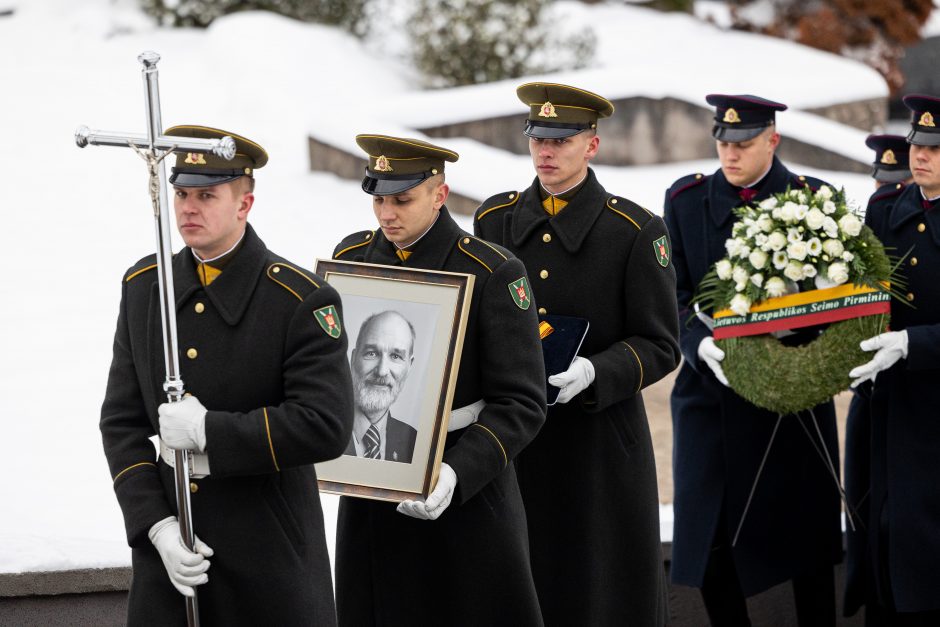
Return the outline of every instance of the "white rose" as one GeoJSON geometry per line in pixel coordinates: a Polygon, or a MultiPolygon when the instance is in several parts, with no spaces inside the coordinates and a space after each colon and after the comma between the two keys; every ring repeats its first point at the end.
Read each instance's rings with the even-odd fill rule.
{"type": "Polygon", "coordinates": [[[843,233],[850,237],[854,237],[858,236],[862,228],[862,222],[855,215],[850,213],[841,217],[838,222],[839,226],[843,233]]]}
{"type": "Polygon", "coordinates": [[[756,273],[753,275],[751,275],[750,280],[755,286],[759,287],[763,284],[764,278],[763,273],[756,273]]]}
{"type": "Polygon", "coordinates": [[[848,278],[848,268],[846,264],[841,262],[835,262],[828,267],[827,274],[828,279],[837,285],[847,282],[848,278]]]}
{"type": "Polygon", "coordinates": [[[735,287],[736,291],[743,291],[749,279],[749,274],[746,269],[740,266],[734,266],[732,273],[732,278],[735,282],[735,287]]]}
{"type": "Polygon", "coordinates": [[[752,302],[744,294],[736,294],[732,299],[730,303],[730,309],[739,316],[746,316],[748,313],[752,302]]]}
{"type": "Polygon", "coordinates": [[[767,255],[764,251],[756,250],[749,253],[748,259],[751,264],[756,270],[760,270],[766,265],[767,261],[767,255]]]}
{"type": "Polygon", "coordinates": [[[774,220],[781,220],[782,208],[778,206],[778,207],[773,208],[772,212],[771,210],[771,215],[774,220]]]}
{"type": "Polygon", "coordinates": [[[836,205],[830,200],[826,200],[823,204],[823,211],[826,215],[830,215],[836,212],[836,205]]]}
{"type": "Polygon", "coordinates": [[[809,210],[808,206],[804,204],[797,205],[795,212],[795,216],[796,220],[803,220],[806,216],[809,210]]]}
{"type": "Polygon", "coordinates": [[[805,219],[806,225],[812,230],[819,230],[822,226],[826,216],[823,212],[816,208],[813,208],[807,212],[805,219]]]}
{"type": "Polygon", "coordinates": [[[769,297],[778,297],[783,295],[786,291],[786,284],[780,277],[772,277],[768,279],[764,288],[769,297]]]}
{"type": "Polygon", "coordinates": [[[799,281],[804,278],[803,271],[803,264],[796,261],[790,261],[783,272],[786,277],[794,281],[799,281]]]}
{"type": "Polygon", "coordinates": [[[781,250],[774,253],[772,258],[774,267],[779,270],[785,268],[789,261],[789,259],[786,252],[781,250]]]}
{"type": "Polygon", "coordinates": [[[717,274],[719,279],[723,280],[727,280],[731,278],[732,272],[732,266],[731,262],[727,259],[722,259],[716,263],[716,268],[717,274]]]}
{"type": "Polygon", "coordinates": [[[854,254],[849,251],[844,251],[841,256],[841,257],[845,262],[849,262],[853,261],[854,257],[854,254]]]}
{"type": "Polygon", "coordinates": [[[760,230],[764,233],[768,233],[772,231],[774,226],[773,220],[768,214],[763,214],[756,220],[756,224],[760,230]]]}
{"type": "Polygon", "coordinates": [[[822,227],[827,236],[831,238],[835,238],[838,237],[839,231],[838,225],[835,220],[831,217],[827,216],[824,220],[822,227]]]}
{"type": "Polygon", "coordinates": [[[746,259],[751,251],[751,247],[744,245],[746,246],[741,246],[738,252],[738,257],[742,259],[746,259]]]}
{"type": "Polygon", "coordinates": [[[803,274],[805,278],[811,278],[817,276],[817,271],[815,267],[811,264],[804,264],[802,270],[803,270],[803,274]]]}
{"type": "Polygon", "coordinates": [[[787,231],[787,241],[791,243],[795,242],[802,241],[802,235],[798,228],[794,227],[790,227],[787,231]]]}
{"type": "Polygon", "coordinates": [[[771,196],[771,197],[765,199],[760,202],[759,206],[761,209],[768,210],[772,209],[776,207],[778,203],[775,197],[771,196]]]}
{"type": "Polygon", "coordinates": [[[763,250],[766,250],[765,246],[767,246],[768,242],[768,236],[764,233],[758,233],[754,239],[754,243],[763,250]]]}
{"type": "Polygon", "coordinates": [[[787,201],[781,208],[779,218],[785,222],[791,223],[795,220],[797,208],[798,205],[791,201],[787,201]]]}
{"type": "Polygon", "coordinates": [[[791,260],[802,261],[807,257],[808,249],[806,242],[800,241],[790,243],[787,247],[787,253],[791,260]]]}
{"type": "Polygon", "coordinates": [[[772,250],[776,251],[780,251],[786,246],[787,242],[786,236],[783,232],[779,231],[773,231],[768,237],[768,242],[772,250]]]}
{"type": "Polygon", "coordinates": [[[823,184],[815,193],[816,197],[824,199],[824,200],[828,200],[832,197],[833,193],[831,188],[823,184]]]}
{"type": "Polygon", "coordinates": [[[726,251],[729,257],[733,258],[738,256],[742,247],[746,245],[745,240],[739,237],[726,240],[725,245],[726,251]]]}
{"type": "Polygon", "coordinates": [[[819,256],[822,251],[822,244],[819,238],[813,237],[807,241],[808,254],[813,257],[819,256]]]}
{"type": "Polygon", "coordinates": [[[842,242],[837,239],[827,239],[822,245],[823,251],[832,258],[840,257],[845,249],[842,242]]]}

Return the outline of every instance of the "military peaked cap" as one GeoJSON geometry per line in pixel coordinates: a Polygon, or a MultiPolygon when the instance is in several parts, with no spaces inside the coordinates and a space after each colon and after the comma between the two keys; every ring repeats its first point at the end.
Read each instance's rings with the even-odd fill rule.
{"type": "Polygon", "coordinates": [[[909,162],[909,146],[905,137],[897,135],[873,135],[866,137],[866,145],[875,151],[875,156],[872,175],[875,180],[886,183],[896,183],[911,177],[909,162]]]}
{"type": "Polygon", "coordinates": [[[940,129],[937,125],[940,114],[940,98],[928,95],[913,94],[903,97],[903,103],[912,111],[911,130],[907,136],[907,141],[912,144],[930,146],[940,145],[940,129]]]}
{"type": "Polygon", "coordinates": [[[614,111],[614,106],[609,100],[589,91],[567,85],[541,82],[521,84],[516,90],[518,98],[530,108],[524,134],[532,138],[554,139],[572,136],[588,129],[595,129],[598,118],[608,118],[614,111]]]}
{"type": "Polygon", "coordinates": [[[767,127],[775,122],[775,115],[777,111],[783,111],[787,110],[787,105],[751,95],[738,95],[710,94],[706,96],[706,103],[716,107],[715,122],[712,132],[713,137],[720,141],[735,143],[746,141],[759,135],[767,127]]]}
{"type": "Polygon", "coordinates": [[[231,132],[199,125],[178,125],[166,130],[164,135],[171,136],[217,139],[227,136],[234,138],[237,153],[231,161],[210,153],[177,153],[175,165],[169,178],[170,184],[182,187],[207,187],[229,182],[243,176],[252,176],[255,169],[263,167],[268,162],[268,155],[262,147],[253,141],[231,132]]]}
{"type": "Polygon", "coordinates": [[[356,141],[359,146],[368,156],[369,160],[362,183],[362,190],[372,195],[379,196],[398,194],[416,186],[425,180],[444,171],[445,162],[456,162],[460,156],[455,152],[417,139],[403,138],[373,134],[361,134],[356,136],[356,141]]]}

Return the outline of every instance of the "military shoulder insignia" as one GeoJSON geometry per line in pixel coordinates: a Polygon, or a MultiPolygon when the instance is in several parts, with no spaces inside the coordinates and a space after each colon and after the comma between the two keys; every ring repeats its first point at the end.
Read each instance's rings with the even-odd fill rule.
{"type": "Polygon", "coordinates": [[[741,119],[737,111],[733,108],[728,108],[725,113],[723,117],[723,122],[728,123],[740,123],[741,119]]]}
{"type": "Polygon", "coordinates": [[[546,101],[540,108],[539,117],[552,118],[558,117],[556,112],[555,107],[550,101],[546,101]]]}
{"type": "Polygon", "coordinates": [[[884,151],[880,160],[880,163],[888,165],[896,165],[897,161],[896,156],[893,150],[889,149],[884,151]]]}
{"type": "Polygon", "coordinates": [[[520,195],[515,191],[505,192],[492,196],[483,202],[478,208],[475,213],[475,220],[479,221],[485,216],[505,207],[512,207],[518,202],[520,195]]]}
{"type": "Polygon", "coordinates": [[[531,296],[527,279],[524,275],[515,281],[511,282],[508,286],[514,302],[521,310],[527,310],[531,304],[531,296]]]}
{"type": "Polygon", "coordinates": [[[326,334],[332,338],[337,339],[341,336],[342,331],[340,321],[335,308],[332,304],[331,305],[312,311],[317,321],[326,334]]]}
{"type": "Polygon", "coordinates": [[[709,176],[699,173],[686,176],[677,180],[670,189],[670,200],[672,200],[685,191],[701,184],[708,180],[709,176]]]}
{"type": "Polygon", "coordinates": [[[207,165],[203,153],[188,153],[184,163],[188,164],[199,165],[207,165]]]}
{"type": "Polygon", "coordinates": [[[491,273],[499,266],[508,259],[508,253],[505,253],[496,246],[480,238],[467,236],[457,239],[457,246],[460,251],[475,262],[483,266],[487,271],[491,273]]]}
{"type": "MultiPolygon", "coordinates": [[[[351,234],[342,240],[335,248],[333,254],[333,259],[339,259],[348,252],[361,248],[370,244],[374,236],[374,231],[367,230],[351,234]]],[[[352,260],[356,260],[354,255],[349,258],[352,260]]]]}
{"type": "Polygon", "coordinates": [[[379,155],[376,159],[375,165],[373,169],[374,171],[383,172],[390,172],[394,170],[390,165],[387,157],[383,155],[379,155]]]}
{"type": "Polygon", "coordinates": [[[663,268],[668,266],[671,254],[669,247],[668,238],[664,235],[653,242],[654,251],[657,261],[663,268]]]}
{"type": "Polygon", "coordinates": [[[935,127],[934,119],[932,115],[929,111],[925,111],[920,117],[918,123],[920,126],[929,127],[935,127]]]}
{"type": "Polygon", "coordinates": [[[320,287],[319,283],[304,272],[286,263],[280,262],[275,262],[270,265],[266,272],[267,277],[275,283],[279,285],[299,300],[303,301],[308,295],[320,287]]]}

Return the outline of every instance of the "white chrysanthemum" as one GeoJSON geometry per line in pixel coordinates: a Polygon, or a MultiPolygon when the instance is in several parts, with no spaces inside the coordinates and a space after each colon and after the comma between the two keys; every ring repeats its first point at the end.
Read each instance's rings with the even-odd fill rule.
{"type": "Polygon", "coordinates": [[[826,215],[830,215],[836,212],[837,207],[831,200],[827,200],[823,203],[822,210],[826,215]]]}
{"type": "Polygon", "coordinates": [[[794,281],[799,281],[804,278],[803,269],[803,264],[797,261],[791,260],[783,271],[784,276],[794,281]]]}
{"type": "Polygon", "coordinates": [[[826,235],[831,238],[836,238],[839,234],[839,229],[838,225],[835,220],[831,217],[827,216],[824,220],[822,228],[826,235]]]}
{"type": "Polygon", "coordinates": [[[772,259],[774,267],[780,270],[786,267],[789,262],[789,258],[786,252],[781,250],[774,253],[772,259]]]}
{"type": "Polygon", "coordinates": [[[723,280],[727,280],[731,278],[732,272],[732,266],[731,262],[727,259],[722,259],[716,263],[716,268],[717,274],[719,279],[723,280]]]}
{"type": "Polygon", "coordinates": [[[816,208],[813,208],[808,211],[805,217],[805,223],[810,229],[815,231],[820,229],[824,222],[826,216],[823,212],[816,208]]]}
{"type": "Polygon", "coordinates": [[[806,257],[808,253],[808,247],[806,242],[800,241],[790,243],[787,247],[787,253],[790,259],[802,262],[806,257]]]}
{"type": "Polygon", "coordinates": [[[771,233],[768,237],[768,242],[772,250],[779,251],[785,247],[787,243],[787,237],[783,232],[778,230],[771,233]]]}
{"type": "Polygon", "coordinates": [[[748,259],[752,266],[757,270],[763,269],[767,262],[767,254],[760,250],[754,250],[749,254],[748,259]]]}
{"type": "Polygon", "coordinates": [[[832,258],[837,258],[841,256],[844,250],[844,247],[841,241],[837,239],[827,239],[822,246],[824,252],[832,258]]]}
{"type": "Polygon", "coordinates": [[[817,276],[817,269],[811,264],[803,264],[803,274],[805,278],[811,278],[817,276]]]}
{"type": "Polygon", "coordinates": [[[750,280],[755,286],[760,287],[762,286],[764,279],[763,273],[756,273],[750,276],[750,280]]]}
{"type": "Polygon", "coordinates": [[[821,240],[817,237],[813,237],[807,241],[808,254],[813,257],[816,257],[820,255],[823,249],[821,240]]]}
{"type": "Polygon", "coordinates": [[[759,203],[759,207],[765,210],[769,210],[777,207],[778,202],[775,197],[771,196],[763,200],[759,203]]]}
{"type": "Polygon", "coordinates": [[[851,237],[855,237],[858,236],[862,229],[862,222],[853,214],[849,213],[841,217],[838,222],[839,227],[844,234],[851,237]]]}
{"type": "Polygon", "coordinates": [[[740,316],[746,316],[748,313],[752,302],[744,294],[736,294],[731,300],[729,308],[735,313],[740,316]]]}
{"type": "Polygon", "coordinates": [[[829,265],[827,272],[827,278],[838,286],[848,281],[848,268],[846,264],[841,262],[836,262],[829,265]]]}
{"type": "Polygon", "coordinates": [[[780,277],[771,277],[766,282],[764,289],[766,293],[769,297],[778,297],[783,295],[786,291],[786,284],[780,277]]]}

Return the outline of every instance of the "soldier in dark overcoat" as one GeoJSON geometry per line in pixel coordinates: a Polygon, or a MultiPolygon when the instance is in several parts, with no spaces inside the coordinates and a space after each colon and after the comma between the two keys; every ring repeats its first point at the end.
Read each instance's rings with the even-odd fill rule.
{"type": "Polygon", "coordinates": [[[349,497],[341,498],[337,528],[336,589],[339,624],[347,627],[390,626],[527,626],[543,624],[530,568],[526,519],[513,461],[536,434],[545,420],[545,378],[536,317],[524,266],[506,250],[482,241],[459,228],[444,205],[449,190],[444,180],[444,164],[458,159],[455,152],[417,140],[377,135],[359,135],[356,142],[370,156],[362,189],[373,196],[373,208],[381,229],[351,234],[335,248],[334,259],[462,273],[475,277],[453,405],[462,409],[486,401],[472,423],[455,424],[452,416],[438,483],[427,499],[396,504],[349,497]]]}
{"type": "Polygon", "coordinates": [[[193,137],[234,136],[238,155],[232,162],[197,153],[179,155],[169,182],[174,186],[177,223],[186,246],[172,260],[180,358],[180,375],[190,396],[166,405],[161,309],[154,255],[143,259],[126,271],[106,395],[100,421],[103,443],[132,551],[133,576],[128,603],[128,625],[186,625],[184,598],[197,588],[201,625],[336,625],[329,563],[314,463],[340,456],[349,438],[352,422],[352,393],[339,294],[319,277],[270,252],[246,220],[253,203],[253,170],[265,164],[268,156],[258,144],[237,135],[204,127],[182,126],[169,129],[166,134],[193,137]],[[174,485],[173,448],[194,450],[190,488],[196,553],[181,545],[174,485]],[[149,437],[161,435],[159,459],[149,437]]]}
{"type": "Polygon", "coordinates": [[[850,371],[854,387],[873,379],[871,406],[871,460],[867,555],[875,585],[877,614],[886,625],[940,625],[940,484],[936,479],[940,474],[940,422],[938,418],[940,367],[940,290],[936,270],[940,265],[940,131],[934,120],[940,116],[940,98],[910,94],[903,102],[912,112],[912,130],[906,138],[910,144],[910,165],[914,183],[904,188],[894,201],[865,216],[868,224],[892,254],[905,257],[901,267],[906,284],[906,298],[911,307],[892,301],[890,331],[862,342],[861,348],[872,353],[872,361],[850,371]]]}
{"type": "Polygon", "coordinates": [[[716,346],[706,322],[696,317],[689,303],[703,277],[725,253],[724,245],[735,220],[732,208],[793,188],[819,188],[823,181],[793,174],[774,155],[779,141],[774,116],[786,106],[754,96],[709,95],[706,100],[717,108],[713,132],[722,167],[711,175],[695,174],[678,179],[666,193],[664,215],[674,247],[683,362],[671,396],[674,436],[674,527],[671,575],[674,583],[700,588],[712,625],[749,625],[745,598],[792,578],[799,624],[835,624],[834,564],[841,559],[840,501],[837,486],[822,455],[813,421],[817,423],[833,463],[839,468],[834,407],[830,401],[798,415],[783,416],[742,524],[742,516],[779,416],[753,406],[727,387],[720,363],[724,353],[716,346]]]}
{"type": "Polygon", "coordinates": [[[590,327],[571,368],[547,380],[558,391],[558,402],[549,408],[546,424],[534,442],[519,455],[518,474],[528,517],[532,565],[543,614],[547,625],[663,625],[666,616],[665,579],[660,535],[657,480],[652,443],[641,391],[675,369],[679,359],[675,302],[675,273],[671,259],[671,246],[662,220],[637,204],[605,191],[588,164],[598,150],[597,120],[613,113],[613,106],[606,98],[578,88],[546,83],[520,85],[516,93],[530,109],[525,129],[537,176],[528,189],[496,194],[475,212],[475,233],[516,253],[533,279],[535,300],[540,314],[559,314],[587,319],[590,327]]]}
{"type": "MultiPolygon", "coordinates": [[[[871,384],[868,382],[855,388],[848,410],[845,435],[844,488],[854,525],[846,525],[846,570],[843,612],[845,616],[853,616],[862,606],[866,606],[866,623],[870,626],[877,622],[868,604],[868,599],[874,599],[874,581],[871,577],[867,554],[867,544],[870,486],[869,480],[870,440],[871,434],[870,411],[871,384]]],[[[878,220],[874,217],[892,205],[910,181],[909,151],[905,136],[896,135],[868,135],[866,145],[875,151],[872,173],[877,188],[867,202],[866,221],[870,224],[878,220]]]]}

